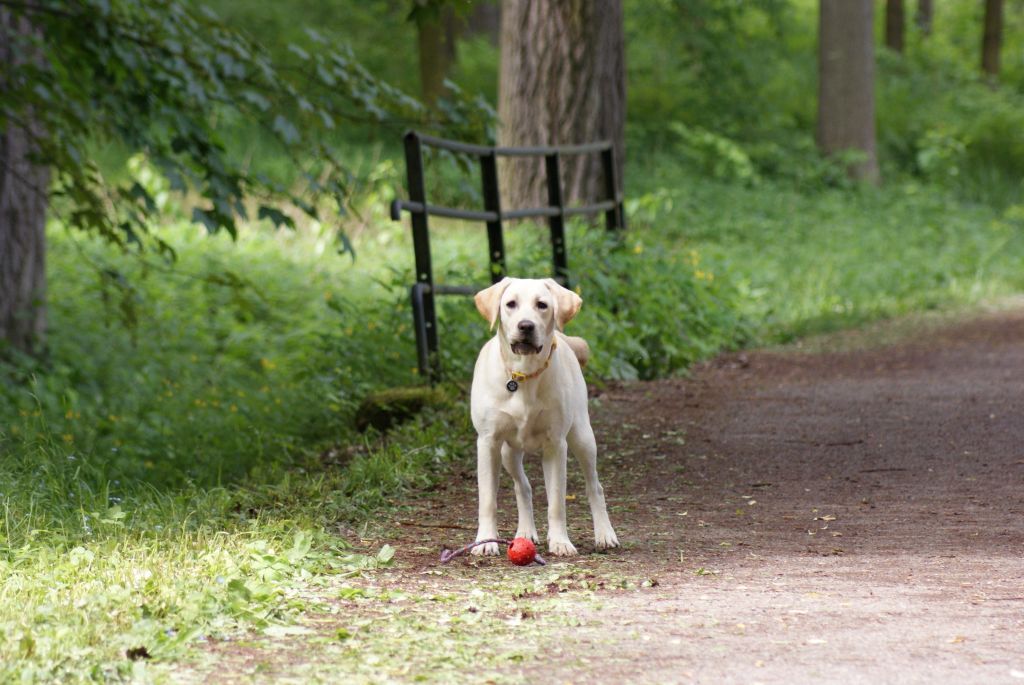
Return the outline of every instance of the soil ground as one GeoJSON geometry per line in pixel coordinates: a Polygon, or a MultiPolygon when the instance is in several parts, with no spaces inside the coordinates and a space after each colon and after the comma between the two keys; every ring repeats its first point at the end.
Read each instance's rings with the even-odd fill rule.
{"type": "MultiPolygon", "coordinates": [[[[898,342],[877,343],[872,332],[843,337],[812,352],[791,349],[726,356],[701,366],[687,379],[621,385],[598,392],[592,414],[602,454],[599,469],[623,549],[607,554],[592,554],[589,514],[579,480],[570,480],[570,532],[582,555],[569,566],[511,570],[506,560],[460,560],[439,568],[436,554],[442,542],[459,544],[472,538],[475,521],[475,478],[468,467],[443,487],[425,495],[379,530],[398,550],[397,567],[376,583],[409,591],[442,593],[467,602],[511,573],[551,573],[546,604],[528,604],[531,593],[522,591],[497,640],[523,640],[525,654],[502,662],[497,671],[463,670],[460,682],[517,680],[546,683],[1024,683],[1024,310],[985,315],[941,327],[919,327],[898,342]],[[560,617],[532,630],[529,617],[547,611],[560,617]]],[[[298,678],[295,653],[253,670],[254,652],[224,642],[210,649],[220,671],[247,680],[298,678]]],[[[407,667],[364,677],[371,681],[411,680],[436,676],[407,667]]],[[[501,515],[510,535],[515,524],[514,500],[504,480],[501,515]]],[[[529,472],[543,525],[544,497],[538,463],[529,472]]],[[[373,613],[375,609],[342,604],[322,626],[351,612],[373,613]]],[[[394,608],[374,620],[402,615],[394,608]]]]}

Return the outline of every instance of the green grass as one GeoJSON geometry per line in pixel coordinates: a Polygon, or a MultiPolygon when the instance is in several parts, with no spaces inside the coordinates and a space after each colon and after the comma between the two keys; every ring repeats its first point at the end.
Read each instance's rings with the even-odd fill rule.
{"type": "Polygon", "coordinates": [[[750,188],[695,180],[656,160],[646,167],[657,171],[643,179],[643,192],[633,195],[637,218],[654,228],[663,241],[695,248],[713,271],[721,270],[740,292],[739,308],[745,318],[755,323],[759,341],[776,342],[918,310],[964,305],[1020,291],[1024,286],[1024,210],[1020,205],[1001,210],[987,205],[966,203],[948,191],[911,180],[896,180],[884,189],[823,190],[808,194],[782,184],[766,184],[750,188]]]}

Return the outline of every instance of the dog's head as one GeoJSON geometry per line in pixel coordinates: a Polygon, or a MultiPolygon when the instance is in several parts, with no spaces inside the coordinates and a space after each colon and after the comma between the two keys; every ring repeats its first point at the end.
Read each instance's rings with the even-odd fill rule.
{"type": "Polygon", "coordinates": [[[556,329],[561,330],[578,312],[582,303],[580,296],[551,279],[505,279],[476,294],[475,301],[478,310],[490,323],[491,327],[500,322],[499,332],[515,354],[538,354],[552,337],[556,329]]]}

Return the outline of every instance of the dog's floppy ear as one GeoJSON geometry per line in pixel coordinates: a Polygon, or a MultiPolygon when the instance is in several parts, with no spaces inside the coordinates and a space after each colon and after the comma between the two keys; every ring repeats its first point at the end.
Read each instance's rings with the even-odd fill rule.
{"type": "Polygon", "coordinates": [[[505,290],[511,282],[511,278],[505,277],[499,282],[477,293],[474,298],[475,303],[478,310],[483,317],[488,320],[492,329],[498,317],[500,301],[501,297],[505,290]]]}
{"type": "Polygon", "coordinates": [[[582,304],[582,298],[576,293],[566,288],[553,279],[549,278],[543,281],[553,296],[556,302],[556,307],[555,314],[559,330],[564,329],[565,324],[572,320],[578,312],[582,304]]]}

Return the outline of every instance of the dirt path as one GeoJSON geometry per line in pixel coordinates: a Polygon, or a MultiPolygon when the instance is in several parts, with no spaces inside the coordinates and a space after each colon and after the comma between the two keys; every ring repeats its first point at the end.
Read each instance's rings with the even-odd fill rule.
{"type": "MultiPolygon", "coordinates": [[[[613,518],[625,548],[611,555],[589,554],[589,518],[579,481],[571,484],[570,532],[584,556],[566,567],[510,572],[506,561],[460,562],[439,571],[434,560],[440,541],[459,542],[473,530],[396,525],[390,534],[401,564],[376,585],[450,598],[454,618],[485,612],[487,592],[503,592],[516,573],[533,573],[542,580],[512,596],[513,610],[496,610],[487,631],[501,631],[469,650],[492,670],[464,672],[464,682],[512,680],[589,683],[1024,683],[1024,312],[986,316],[883,348],[833,353],[759,352],[720,359],[697,369],[691,379],[622,386],[602,393],[593,412],[603,456],[601,470],[613,518]],[[511,656],[509,641],[518,641],[524,653],[511,656]]],[[[475,487],[469,472],[398,517],[427,525],[473,527],[475,487]]],[[[416,608],[357,606],[341,602],[333,620],[351,610],[381,627],[416,608]]],[[[362,673],[367,682],[433,677],[414,668],[362,673]]],[[[515,526],[514,502],[506,488],[502,492],[504,524],[515,526]]],[[[266,672],[298,677],[286,658],[266,672]]],[[[544,502],[538,464],[531,464],[537,502],[544,502]]],[[[219,653],[244,671],[245,659],[227,647],[219,653]]],[[[455,652],[458,645],[439,638],[438,649],[455,652]]]]}

